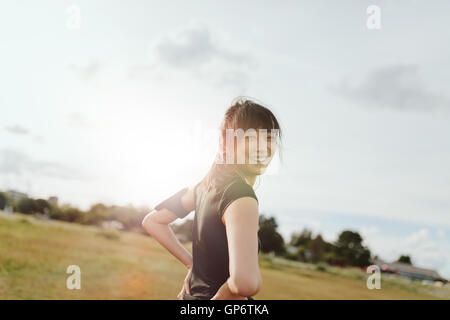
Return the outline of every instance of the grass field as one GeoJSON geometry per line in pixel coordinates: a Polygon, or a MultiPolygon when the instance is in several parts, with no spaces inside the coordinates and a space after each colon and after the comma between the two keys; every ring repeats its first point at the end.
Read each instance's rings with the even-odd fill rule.
{"type": "MultiPolygon", "coordinates": [[[[135,233],[108,231],[100,228],[55,221],[41,221],[29,216],[0,212],[0,299],[176,299],[187,270],[151,237],[135,233]],[[66,285],[66,268],[70,265],[78,265],[81,269],[81,290],[67,290],[66,285]]],[[[436,288],[394,279],[382,279],[382,287],[379,291],[366,289],[366,274],[361,271],[353,269],[326,268],[319,271],[312,265],[301,264],[289,265],[265,256],[261,256],[263,287],[254,299],[417,299],[450,298],[450,290],[446,288],[436,288]]],[[[185,246],[190,250],[190,243],[185,246]]]]}

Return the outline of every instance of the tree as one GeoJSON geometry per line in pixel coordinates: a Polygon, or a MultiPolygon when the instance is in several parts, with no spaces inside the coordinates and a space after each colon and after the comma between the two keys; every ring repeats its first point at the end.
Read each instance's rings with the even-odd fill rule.
{"type": "Polygon", "coordinates": [[[308,243],[308,249],[310,250],[311,256],[311,262],[316,263],[323,260],[326,247],[326,243],[323,239],[320,234],[308,243]]]}
{"type": "Polygon", "coordinates": [[[62,207],[52,205],[50,208],[50,218],[53,219],[65,221],[70,222],[82,223],[85,219],[86,213],[83,211],[75,207],[70,206],[69,204],[66,204],[61,206],[62,207]]]}
{"type": "Polygon", "coordinates": [[[267,218],[263,215],[260,215],[259,220],[259,228],[258,235],[261,245],[261,251],[266,253],[270,252],[274,252],[278,254],[285,252],[285,249],[283,237],[277,232],[278,225],[274,217],[267,218]]]}
{"type": "Polygon", "coordinates": [[[7,201],[7,197],[5,193],[1,192],[0,193],[0,210],[3,210],[5,208],[7,201]]]}
{"type": "Polygon", "coordinates": [[[99,225],[102,221],[105,221],[108,217],[108,207],[106,206],[102,203],[97,203],[93,205],[92,204],[88,212],[86,213],[85,218],[83,222],[85,224],[95,225],[99,225]]]}
{"type": "Polygon", "coordinates": [[[43,199],[38,199],[34,201],[36,202],[35,203],[37,208],[37,212],[42,213],[44,214],[49,213],[50,209],[50,204],[47,200],[43,199]]]}
{"type": "Polygon", "coordinates": [[[31,214],[37,212],[39,212],[39,207],[35,200],[31,198],[23,198],[21,199],[20,199],[17,205],[17,211],[24,214],[31,214]]]}
{"type": "Polygon", "coordinates": [[[411,257],[408,255],[401,255],[397,261],[398,262],[406,264],[412,265],[411,257]]]}
{"type": "Polygon", "coordinates": [[[362,267],[370,264],[370,250],[362,245],[363,240],[359,233],[348,230],[341,232],[335,245],[337,258],[344,264],[362,267]]]}
{"type": "Polygon", "coordinates": [[[63,208],[63,215],[64,219],[63,220],[70,222],[75,222],[79,223],[83,222],[85,213],[79,209],[74,207],[68,206],[67,206],[63,208]]]}
{"type": "Polygon", "coordinates": [[[312,239],[312,232],[309,230],[305,228],[306,229],[303,229],[301,233],[294,233],[291,235],[291,239],[289,244],[296,247],[301,246],[307,246],[312,239]]]}

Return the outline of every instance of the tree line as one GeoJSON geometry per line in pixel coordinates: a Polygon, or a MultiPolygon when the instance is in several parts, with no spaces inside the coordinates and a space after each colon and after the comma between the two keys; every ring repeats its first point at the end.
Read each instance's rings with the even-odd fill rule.
{"type": "MultiPolygon", "coordinates": [[[[275,217],[261,214],[259,218],[259,227],[258,236],[261,246],[260,250],[264,253],[271,253],[292,260],[311,263],[326,263],[331,265],[364,267],[370,265],[372,256],[369,248],[363,245],[363,238],[358,232],[349,230],[342,231],[335,242],[326,242],[320,234],[313,235],[311,230],[305,229],[291,234],[289,241],[285,241],[278,231],[278,224],[275,217]]],[[[122,230],[139,232],[144,233],[141,224],[143,217],[152,210],[147,207],[120,206],[114,205],[109,206],[99,203],[92,205],[87,212],[68,204],[58,205],[47,200],[26,197],[16,201],[6,193],[0,191],[0,210],[7,206],[12,207],[13,211],[25,214],[41,214],[51,219],[87,225],[102,226],[104,222],[119,221],[122,230]]],[[[171,224],[171,228],[181,241],[192,241],[192,219],[187,219],[179,224],[171,224]]],[[[412,264],[410,256],[402,255],[397,262],[412,264]]]]}
{"type": "MultiPolygon", "coordinates": [[[[372,257],[370,249],[363,244],[363,238],[358,232],[350,230],[345,230],[340,233],[337,240],[333,242],[326,242],[320,234],[313,235],[312,230],[304,229],[299,232],[295,232],[291,234],[289,241],[285,241],[283,237],[278,231],[278,224],[275,217],[261,214],[259,218],[259,227],[258,236],[261,246],[260,250],[264,253],[271,253],[291,260],[316,264],[323,263],[338,266],[348,266],[365,267],[371,264],[371,258],[376,259],[377,256],[372,257]]],[[[173,227],[175,233],[187,241],[192,241],[192,228],[193,220],[189,219],[173,227]]],[[[397,262],[412,264],[410,256],[406,255],[402,255],[397,262]]]]}
{"type": "MultiPolygon", "coordinates": [[[[325,241],[319,233],[315,237],[310,230],[306,229],[300,232],[292,233],[290,239],[287,243],[278,231],[278,224],[274,216],[267,217],[262,213],[259,218],[259,227],[258,236],[261,248],[259,249],[264,253],[273,253],[277,256],[281,256],[288,259],[297,261],[313,263],[325,263],[342,266],[355,266],[362,267],[370,265],[371,253],[369,249],[363,245],[363,240],[360,234],[357,232],[347,230],[340,233],[337,241],[333,243],[325,241]]],[[[173,226],[173,230],[178,236],[186,241],[192,241],[192,229],[193,219],[187,219],[180,224],[173,226]]]]}
{"type": "Polygon", "coordinates": [[[115,221],[120,223],[120,229],[130,231],[137,231],[142,232],[141,223],[146,214],[150,212],[151,209],[147,207],[141,207],[137,208],[131,205],[125,206],[112,205],[110,206],[100,203],[93,204],[87,211],[82,210],[68,204],[59,205],[44,199],[35,199],[27,197],[22,198],[16,201],[6,193],[0,191],[0,209],[4,209],[7,206],[11,207],[14,212],[19,212],[25,214],[40,214],[50,219],[76,223],[87,225],[94,225],[101,226],[105,222],[115,221]]]}

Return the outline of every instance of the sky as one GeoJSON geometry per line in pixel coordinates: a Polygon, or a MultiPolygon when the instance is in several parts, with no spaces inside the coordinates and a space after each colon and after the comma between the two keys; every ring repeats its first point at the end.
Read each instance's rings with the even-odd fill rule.
{"type": "Polygon", "coordinates": [[[360,232],[372,252],[389,261],[397,259],[400,254],[410,254],[416,265],[438,270],[443,276],[450,278],[450,73],[450,31],[448,19],[449,1],[337,1],[313,1],[229,1],[225,2],[205,1],[45,1],[11,1],[3,3],[0,12],[0,146],[0,190],[16,189],[35,197],[59,196],[59,201],[87,209],[96,202],[121,205],[152,206],[185,186],[194,184],[202,178],[213,161],[217,146],[217,130],[225,111],[235,97],[242,95],[251,97],[269,107],[280,121],[284,137],[281,162],[276,158],[267,175],[262,176],[255,186],[261,213],[275,216],[286,241],[292,232],[308,228],[332,242],[344,228],[360,232]],[[366,10],[373,4],[380,9],[380,29],[369,29],[367,22],[373,13],[366,10]]]}

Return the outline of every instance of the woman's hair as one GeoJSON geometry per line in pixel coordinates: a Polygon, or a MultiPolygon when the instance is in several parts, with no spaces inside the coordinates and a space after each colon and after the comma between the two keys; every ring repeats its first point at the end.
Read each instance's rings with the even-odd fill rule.
{"type": "Polygon", "coordinates": [[[245,97],[240,96],[234,99],[231,106],[227,110],[226,112],[220,128],[222,144],[218,151],[216,158],[206,176],[203,178],[202,183],[206,186],[206,190],[209,190],[212,186],[226,178],[231,174],[237,171],[239,166],[232,164],[218,163],[217,159],[226,159],[226,152],[227,148],[226,143],[226,129],[241,129],[245,131],[248,129],[267,129],[268,134],[273,129],[277,130],[277,136],[272,138],[278,139],[278,145],[281,141],[281,129],[278,121],[272,112],[267,108],[245,97]]]}

